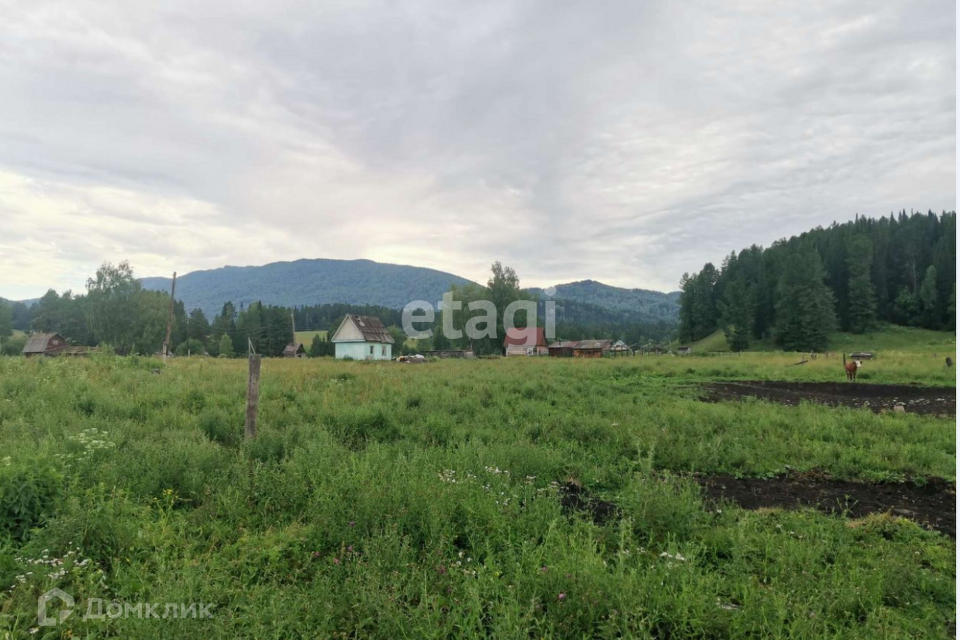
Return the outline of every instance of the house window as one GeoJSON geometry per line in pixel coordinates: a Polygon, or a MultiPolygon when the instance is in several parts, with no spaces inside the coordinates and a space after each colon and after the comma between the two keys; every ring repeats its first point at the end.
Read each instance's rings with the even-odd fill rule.
{"type": "Polygon", "coordinates": [[[386,349],[385,345],[381,347],[381,354],[384,358],[386,355],[386,349]]]}
{"type": "Polygon", "coordinates": [[[371,356],[372,355],[374,354],[374,346],[371,345],[369,349],[371,350],[369,352],[371,356]]]}

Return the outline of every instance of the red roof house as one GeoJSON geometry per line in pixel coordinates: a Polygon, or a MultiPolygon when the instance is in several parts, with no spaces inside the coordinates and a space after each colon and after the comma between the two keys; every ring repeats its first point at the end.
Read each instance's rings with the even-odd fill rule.
{"type": "Polygon", "coordinates": [[[543,327],[530,327],[526,328],[521,328],[507,329],[503,345],[504,355],[509,356],[513,356],[520,355],[524,356],[539,355],[544,355],[548,353],[548,348],[543,327]]]}

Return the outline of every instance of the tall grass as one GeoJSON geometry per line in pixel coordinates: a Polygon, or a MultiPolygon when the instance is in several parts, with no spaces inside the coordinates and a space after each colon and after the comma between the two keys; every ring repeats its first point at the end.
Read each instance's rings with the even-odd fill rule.
{"type": "MultiPolygon", "coordinates": [[[[102,356],[86,360],[0,359],[0,493],[32,492],[21,520],[5,519],[0,535],[0,629],[16,637],[174,637],[541,638],[946,637],[954,612],[954,542],[900,518],[879,515],[854,523],[808,511],[754,512],[705,503],[689,472],[760,475],[818,467],[842,477],[868,480],[930,474],[954,477],[955,425],[946,419],[814,406],[786,407],[759,402],[707,404],[696,401],[697,383],[721,378],[840,380],[839,364],[825,359],[794,367],[796,353],[710,357],[654,357],[602,360],[516,359],[436,362],[418,366],[315,360],[267,360],[263,362],[259,437],[242,440],[246,362],[195,358],[170,361],[102,356]],[[121,602],[214,603],[213,619],[82,619],[82,610],[57,628],[36,629],[36,597],[56,584],[75,596],[121,602]],[[564,509],[560,485],[578,482],[591,497],[616,504],[616,516],[596,523],[590,512],[564,509]],[[45,557],[65,560],[56,566],[35,562],[45,557]]],[[[863,368],[870,382],[954,384],[929,354],[883,353],[863,368]]]]}

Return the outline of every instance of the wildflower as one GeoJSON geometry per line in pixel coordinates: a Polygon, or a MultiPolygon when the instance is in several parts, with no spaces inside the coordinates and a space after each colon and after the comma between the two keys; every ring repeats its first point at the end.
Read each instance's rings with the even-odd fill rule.
{"type": "Polygon", "coordinates": [[[548,567],[544,565],[544,566],[541,567],[541,572],[545,573],[548,571],[548,567]]]}
{"type": "Polygon", "coordinates": [[[347,551],[352,553],[354,549],[352,545],[351,545],[347,547],[347,551]]]}
{"type": "Polygon", "coordinates": [[[350,521],[348,525],[352,527],[355,526],[356,522],[354,521],[350,521]]]}
{"type": "Polygon", "coordinates": [[[562,592],[558,594],[558,600],[561,601],[565,600],[566,598],[566,593],[565,593],[562,592]]]}
{"type": "Polygon", "coordinates": [[[320,553],[319,551],[315,551],[312,555],[313,558],[319,558],[321,554],[320,553]]]}
{"type": "Polygon", "coordinates": [[[437,568],[438,573],[442,575],[447,573],[447,568],[443,565],[438,565],[437,568]]]}
{"type": "Polygon", "coordinates": [[[335,563],[333,564],[339,565],[340,563],[340,559],[338,558],[334,558],[333,562],[335,563]]]}

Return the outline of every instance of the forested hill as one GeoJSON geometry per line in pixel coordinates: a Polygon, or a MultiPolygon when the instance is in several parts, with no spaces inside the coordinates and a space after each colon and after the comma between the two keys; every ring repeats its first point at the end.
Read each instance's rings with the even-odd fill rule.
{"type": "MultiPolygon", "coordinates": [[[[208,318],[216,316],[228,300],[239,308],[260,300],[265,304],[289,307],[332,303],[367,304],[399,309],[414,300],[426,300],[435,304],[452,284],[465,285],[469,280],[452,274],[426,268],[373,262],[368,260],[303,259],[291,262],[277,262],[261,266],[227,267],[189,273],[177,278],[176,296],[189,309],[200,308],[208,318]]],[[[170,278],[151,277],[141,279],[144,288],[165,291],[170,291],[170,278]]]]}
{"type": "Polygon", "coordinates": [[[756,246],[729,255],[719,269],[708,263],[698,274],[684,274],[681,282],[680,341],[695,341],[722,327],[733,350],[745,348],[753,338],[772,337],[785,349],[808,350],[827,348],[830,334],[837,329],[857,333],[871,329],[881,322],[937,329],[955,329],[956,248],[956,213],[938,214],[903,213],[876,219],[859,217],[854,221],[813,230],[775,243],[766,249],[756,246]]]}
{"type": "MultiPolygon", "coordinates": [[[[577,302],[628,315],[646,321],[662,321],[675,322],[678,315],[679,292],[667,293],[641,289],[631,289],[616,287],[591,280],[555,285],[556,292],[552,299],[577,302]]],[[[541,297],[545,296],[544,290],[539,288],[530,288],[530,292],[541,297]]]]}

